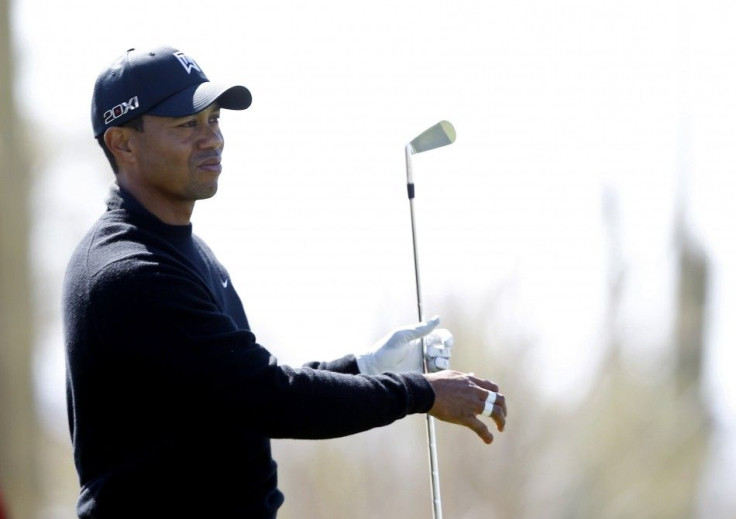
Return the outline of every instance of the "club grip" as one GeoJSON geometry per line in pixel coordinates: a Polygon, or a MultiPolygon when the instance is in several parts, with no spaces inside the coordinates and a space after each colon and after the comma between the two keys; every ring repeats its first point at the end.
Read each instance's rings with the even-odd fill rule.
{"type": "Polygon", "coordinates": [[[415,187],[414,183],[408,183],[407,186],[408,198],[410,199],[414,199],[415,195],[415,187]]]}

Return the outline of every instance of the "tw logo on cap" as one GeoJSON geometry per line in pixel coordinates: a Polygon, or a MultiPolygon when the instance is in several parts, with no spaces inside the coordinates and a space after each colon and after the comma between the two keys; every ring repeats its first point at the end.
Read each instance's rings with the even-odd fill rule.
{"type": "Polygon", "coordinates": [[[188,74],[191,74],[191,71],[194,69],[201,73],[202,71],[195,61],[180,51],[173,53],[182,65],[188,74]]]}
{"type": "Polygon", "coordinates": [[[103,116],[105,124],[109,124],[116,119],[126,114],[131,110],[136,110],[139,106],[139,101],[137,96],[135,96],[126,102],[123,102],[104,112],[103,116]]]}

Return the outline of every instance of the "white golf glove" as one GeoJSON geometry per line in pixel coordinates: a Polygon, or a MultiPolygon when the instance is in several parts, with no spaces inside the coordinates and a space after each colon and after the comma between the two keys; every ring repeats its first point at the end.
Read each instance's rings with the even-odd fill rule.
{"type": "Polygon", "coordinates": [[[428,365],[430,373],[449,368],[449,361],[454,340],[452,334],[446,329],[435,329],[439,323],[439,317],[435,316],[431,319],[414,325],[396,329],[385,336],[373,345],[370,352],[357,356],[357,362],[361,374],[375,375],[387,372],[423,372],[423,366],[422,337],[425,337],[428,365]]]}

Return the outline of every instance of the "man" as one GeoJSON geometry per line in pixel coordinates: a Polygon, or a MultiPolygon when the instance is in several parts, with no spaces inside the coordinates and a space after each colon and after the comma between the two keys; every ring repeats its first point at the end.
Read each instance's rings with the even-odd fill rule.
{"type": "MultiPolygon", "coordinates": [[[[82,486],[76,512],[81,518],[144,517],[273,518],[284,499],[277,487],[276,464],[271,458],[270,438],[334,438],[385,425],[412,413],[429,413],[438,419],[467,426],[489,444],[493,436],[477,414],[491,416],[500,431],[505,425],[506,401],[492,382],[448,370],[420,374],[422,355],[418,338],[431,335],[438,319],[390,333],[368,353],[293,369],[279,364],[256,340],[227,272],[203,241],[193,235],[190,220],[196,201],[216,194],[224,142],[218,123],[221,109],[245,110],[251,103],[251,93],[244,87],[211,84],[195,61],[172,47],[149,50],[130,50],[99,75],[92,95],[92,121],[95,135],[110,161],[116,178],[105,212],[77,247],[67,269],[64,293],[68,412],[76,466],[82,486]]],[[[314,330],[304,330],[305,337],[319,338],[314,330]]]]}

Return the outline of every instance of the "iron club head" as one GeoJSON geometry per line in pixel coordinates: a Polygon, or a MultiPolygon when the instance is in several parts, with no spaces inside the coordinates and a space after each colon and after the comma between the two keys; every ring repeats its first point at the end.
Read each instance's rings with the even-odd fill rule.
{"type": "Polygon", "coordinates": [[[412,170],[412,163],[411,156],[416,153],[420,153],[426,151],[451,144],[455,141],[456,137],[455,129],[451,123],[447,121],[442,121],[429,128],[422,133],[405,146],[406,168],[408,193],[410,200],[414,198],[414,188],[412,170]]]}
{"type": "Polygon", "coordinates": [[[419,153],[447,145],[452,144],[456,138],[456,133],[452,124],[447,121],[442,121],[429,128],[414,139],[409,143],[409,147],[412,154],[419,153]]]}

